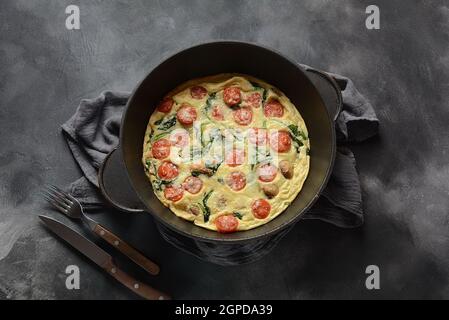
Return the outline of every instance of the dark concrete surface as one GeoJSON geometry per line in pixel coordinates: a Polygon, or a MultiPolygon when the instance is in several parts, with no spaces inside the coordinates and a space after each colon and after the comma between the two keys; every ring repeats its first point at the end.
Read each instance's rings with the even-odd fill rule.
{"type": "Polygon", "coordinates": [[[449,3],[436,1],[280,1],[53,1],[3,0],[0,9],[0,298],[19,299],[130,299],[136,297],[83,257],[55,238],[38,223],[37,214],[47,214],[71,223],[44,205],[38,193],[41,185],[48,182],[63,186],[81,176],[61,135],[59,125],[71,116],[80,99],[94,97],[104,90],[131,90],[142,77],[165,57],[184,47],[212,39],[235,39],[251,41],[275,48],[299,62],[349,76],[374,105],[381,122],[380,136],[353,147],[357,157],[365,204],[366,224],[357,230],[343,230],[320,222],[302,221],[281,242],[272,253],[256,263],[237,267],[221,267],[200,261],[167,245],[157,234],[150,215],[130,215],[110,210],[91,214],[160,264],[162,272],[157,278],[146,275],[106,246],[131,273],[145,281],[172,294],[176,298],[294,298],[449,298],[449,191],[448,136],[449,110],[449,3]],[[78,3],[81,10],[81,31],[68,31],[65,27],[65,6],[78,3]],[[379,265],[381,274],[381,290],[369,291],[365,288],[365,267],[370,264],[379,265]],[[81,268],[81,290],[65,290],[65,266],[75,264],[81,268]],[[379,5],[381,13],[381,30],[365,29],[365,8],[369,4],[379,5]]]}

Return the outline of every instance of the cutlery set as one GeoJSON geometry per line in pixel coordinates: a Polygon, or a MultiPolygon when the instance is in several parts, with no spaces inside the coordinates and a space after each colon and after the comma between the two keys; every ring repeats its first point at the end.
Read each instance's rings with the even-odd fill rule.
{"type": "MultiPolygon", "coordinates": [[[[56,220],[39,214],[39,217],[42,221],[50,230],[68,243],[98,265],[119,282],[143,298],[153,300],[162,300],[171,299],[168,295],[145,284],[138,281],[117,267],[112,258],[109,254],[93,242],[71,228],[56,220]]],[[[107,242],[147,272],[153,275],[157,275],[160,270],[158,265],[147,258],[141,253],[110,231],[89,217],[85,214],[81,205],[76,198],[57,187],[49,184],[44,190],[44,197],[52,206],[62,213],[70,218],[81,221],[85,226],[95,234],[107,242]]]]}

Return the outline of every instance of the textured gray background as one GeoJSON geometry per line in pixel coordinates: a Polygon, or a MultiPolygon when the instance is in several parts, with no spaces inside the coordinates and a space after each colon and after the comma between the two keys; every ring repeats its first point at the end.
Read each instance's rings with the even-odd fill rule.
{"type": "Polygon", "coordinates": [[[162,274],[154,279],[129,264],[125,264],[136,276],[180,298],[449,298],[449,227],[449,178],[447,126],[449,122],[449,3],[424,1],[414,4],[410,1],[316,1],[132,1],[56,1],[2,0],[0,16],[0,298],[70,299],[75,298],[136,298],[133,294],[120,286],[81,256],[50,235],[37,221],[37,214],[49,214],[65,220],[47,208],[39,199],[37,192],[43,183],[67,184],[80,176],[60,132],[59,125],[70,117],[81,98],[92,98],[104,89],[131,90],[142,77],[164,57],[190,45],[213,39],[241,39],[274,47],[297,61],[351,77],[375,107],[381,122],[380,137],[354,147],[362,182],[366,213],[366,225],[356,230],[343,230],[318,222],[300,222],[269,256],[254,264],[224,268],[200,261],[169,246],[156,233],[151,217],[147,215],[129,215],[109,210],[94,216],[162,265],[162,274]],[[66,291],[64,269],[69,264],[78,264],[81,269],[81,291],[66,291]],[[81,9],[81,31],[65,30],[65,6],[78,3],[81,9]],[[368,264],[377,264],[381,269],[381,290],[373,292],[365,289],[365,269],[368,264]],[[365,29],[365,7],[373,2],[381,8],[381,31],[365,29]]]}

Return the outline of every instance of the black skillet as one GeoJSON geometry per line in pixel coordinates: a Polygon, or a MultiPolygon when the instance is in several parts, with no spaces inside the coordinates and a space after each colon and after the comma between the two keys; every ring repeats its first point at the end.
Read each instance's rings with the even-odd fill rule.
{"type": "Polygon", "coordinates": [[[248,241],[268,239],[275,236],[299,219],[315,202],[326,185],[332,169],[336,150],[336,138],[334,122],[340,111],[341,105],[341,94],[335,81],[321,72],[314,70],[308,70],[273,50],[253,44],[241,42],[225,41],[202,44],[182,51],[164,61],[148,74],[136,88],[128,102],[122,121],[119,148],[108,156],[100,171],[100,186],[103,194],[110,203],[119,209],[129,212],[150,212],[155,218],[161,229],[166,230],[185,239],[210,243],[237,244],[241,245],[248,241]],[[297,108],[304,119],[308,129],[311,145],[311,162],[309,174],[299,195],[281,215],[264,225],[251,230],[227,234],[223,234],[207,230],[175,216],[157,199],[146,176],[141,162],[143,138],[149,118],[155,107],[164,95],[179,85],[191,79],[221,73],[239,73],[251,75],[273,85],[283,91],[297,108]],[[324,80],[326,84],[318,91],[316,85],[324,80]],[[130,182],[132,189],[125,187],[130,182]],[[106,175],[106,171],[116,173],[106,175]]]}

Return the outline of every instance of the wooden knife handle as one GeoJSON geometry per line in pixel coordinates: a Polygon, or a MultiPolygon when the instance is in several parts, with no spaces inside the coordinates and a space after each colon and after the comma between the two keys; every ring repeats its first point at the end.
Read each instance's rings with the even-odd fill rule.
{"type": "Polygon", "coordinates": [[[160,270],[159,266],[147,258],[141,253],[134,248],[129,245],[113,233],[102,226],[97,224],[94,230],[96,234],[105,240],[110,244],[118,249],[122,253],[128,257],[138,265],[149,273],[153,275],[157,275],[160,270]]]}
{"type": "Polygon", "coordinates": [[[131,276],[125,272],[121,270],[111,261],[105,266],[105,270],[113,277],[122,284],[140,296],[148,300],[170,300],[171,298],[170,296],[143,283],[138,281],[131,276]]]}

